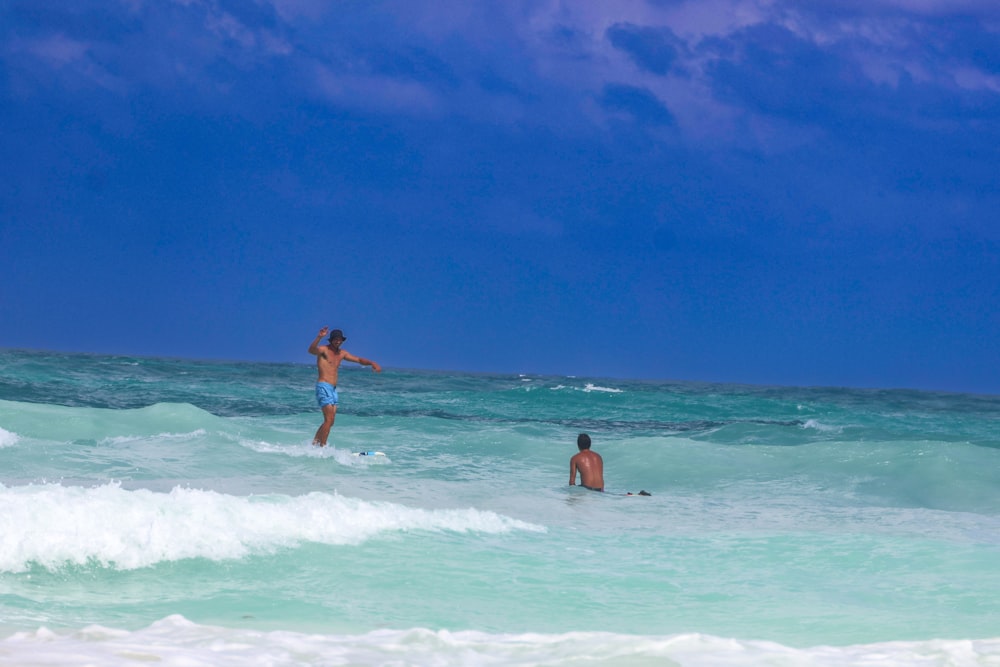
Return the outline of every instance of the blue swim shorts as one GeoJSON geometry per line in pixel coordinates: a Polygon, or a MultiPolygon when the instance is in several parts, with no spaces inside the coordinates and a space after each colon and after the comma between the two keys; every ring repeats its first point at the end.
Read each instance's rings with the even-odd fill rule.
{"type": "Polygon", "coordinates": [[[338,397],[337,388],[329,383],[325,382],[317,382],[316,387],[316,399],[318,404],[321,408],[327,405],[338,405],[338,397]]]}

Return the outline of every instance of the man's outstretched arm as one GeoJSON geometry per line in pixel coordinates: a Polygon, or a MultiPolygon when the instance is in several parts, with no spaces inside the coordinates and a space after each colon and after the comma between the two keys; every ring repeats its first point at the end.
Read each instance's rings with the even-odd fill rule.
{"type": "Polygon", "coordinates": [[[346,360],[366,366],[371,366],[375,372],[381,372],[381,366],[375,361],[364,358],[358,357],[345,351],[344,352],[344,357],[346,360]]]}

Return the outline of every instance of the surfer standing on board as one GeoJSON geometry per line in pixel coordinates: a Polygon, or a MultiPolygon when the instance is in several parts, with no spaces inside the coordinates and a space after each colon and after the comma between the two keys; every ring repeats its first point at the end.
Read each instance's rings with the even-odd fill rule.
{"type": "Polygon", "coordinates": [[[379,364],[371,360],[358,357],[340,348],[346,337],[339,328],[329,332],[328,345],[320,345],[319,342],[329,331],[329,327],[323,327],[309,347],[308,352],[317,356],[318,378],[316,386],[316,399],[323,413],[324,421],[315,434],[313,445],[325,446],[335,419],[338,403],[337,384],[339,367],[344,360],[371,367],[376,372],[382,372],[379,364]]]}
{"type": "Polygon", "coordinates": [[[588,434],[580,433],[577,439],[579,452],[570,459],[570,476],[569,485],[576,485],[576,474],[579,470],[581,486],[596,491],[604,492],[603,465],[603,460],[601,456],[590,449],[591,445],[591,440],[588,434]]]}

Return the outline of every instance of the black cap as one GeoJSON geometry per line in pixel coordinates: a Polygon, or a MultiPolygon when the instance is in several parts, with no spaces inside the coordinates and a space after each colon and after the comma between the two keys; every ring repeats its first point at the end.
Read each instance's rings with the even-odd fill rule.
{"type": "Polygon", "coordinates": [[[337,339],[344,341],[346,341],[346,337],[340,329],[335,329],[330,332],[329,337],[330,341],[337,339]]]}

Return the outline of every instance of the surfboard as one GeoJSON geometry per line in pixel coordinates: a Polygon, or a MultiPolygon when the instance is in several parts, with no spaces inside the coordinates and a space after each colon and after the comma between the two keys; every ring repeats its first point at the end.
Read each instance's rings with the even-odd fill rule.
{"type": "MultiPolygon", "coordinates": [[[[623,492],[615,490],[608,490],[607,488],[603,491],[597,491],[599,493],[608,495],[637,497],[640,496],[652,496],[650,492],[643,490],[636,492],[623,492]]],[[[597,490],[580,485],[569,485],[568,489],[580,489],[586,491],[595,491],[597,490]]]]}
{"type": "Polygon", "coordinates": [[[379,451],[363,451],[359,452],[352,452],[352,456],[359,456],[384,457],[387,455],[383,452],[379,451]]]}

